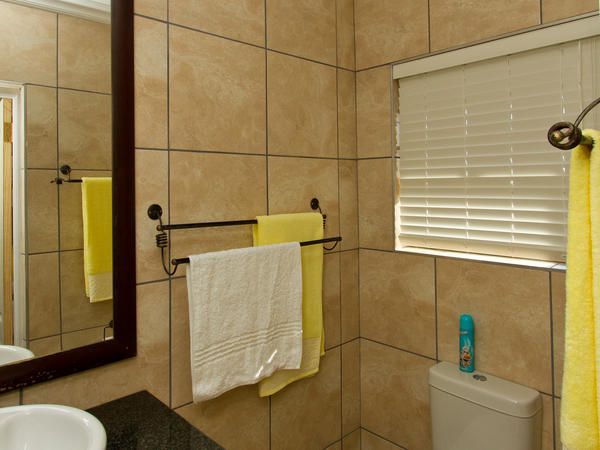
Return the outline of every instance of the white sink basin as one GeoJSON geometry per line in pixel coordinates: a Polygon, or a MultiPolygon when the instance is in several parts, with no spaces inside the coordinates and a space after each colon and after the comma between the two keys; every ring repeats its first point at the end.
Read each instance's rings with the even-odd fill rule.
{"type": "Polygon", "coordinates": [[[0,345],[0,365],[8,364],[16,362],[34,358],[34,353],[27,349],[22,347],[7,345],[0,345]]]}
{"type": "Polygon", "coordinates": [[[58,405],[26,405],[13,407],[0,408],[0,450],[106,450],[106,434],[103,426],[98,419],[86,412],[75,408],[58,405]]]}

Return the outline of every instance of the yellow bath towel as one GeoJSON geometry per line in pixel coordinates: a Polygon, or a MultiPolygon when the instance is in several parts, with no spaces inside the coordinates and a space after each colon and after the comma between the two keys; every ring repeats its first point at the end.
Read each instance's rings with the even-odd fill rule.
{"type": "Polygon", "coordinates": [[[112,182],[111,178],[103,177],[87,178],[83,177],[82,184],[83,234],[84,238],[84,272],[86,296],[93,302],[109,300],[113,298],[112,265],[112,182]]]}
{"type": "Polygon", "coordinates": [[[585,130],[584,134],[593,138],[595,143],[594,150],[584,146],[579,146],[572,151],[570,175],[567,264],[566,288],[567,292],[564,371],[561,410],[561,441],[568,450],[600,450],[598,382],[598,368],[600,352],[600,152],[600,132],[585,130]]]}
{"type": "MultiPolygon", "coordinates": [[[[322,245],[303,246],[301,250],[302,270],[302,316],[303,338],[302,360],[300,369],[292,370],[282,370],[261,381],[259,385],[259,395],[263,397],[275,394],[289,384],[300,379],[316,374],[319,369],[320,357],[324,352],[323,314],[322,303],[323,249],[322,245]]],[[[323,238],[323,225],[321,213],[303,213],[301,214],[287,214],[258,217],[258,224],[253,227],[254,242],[255,246],[289,242],[316,240],[323,238]]]]}

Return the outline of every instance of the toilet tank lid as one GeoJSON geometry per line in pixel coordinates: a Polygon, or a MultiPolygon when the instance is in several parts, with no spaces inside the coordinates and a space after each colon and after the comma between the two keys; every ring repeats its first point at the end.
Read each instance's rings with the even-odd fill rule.
{"type": "Polygon", "coordinates": [[[512,416],[526,418],[535,415],[541,408],[541,397],[538,391],[481,372],[467,373],[460,371],[457,365],[446,362],[442,362],[430,368],[429,375],[429,382],[430,386],[463,399],[512,416]]]}

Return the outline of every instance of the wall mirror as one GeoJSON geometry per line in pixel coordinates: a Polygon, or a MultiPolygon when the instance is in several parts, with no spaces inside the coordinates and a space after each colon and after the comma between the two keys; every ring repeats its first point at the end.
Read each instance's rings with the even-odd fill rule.
{"type": "Polygon", "coordinates": [[[0,36],[0,54],[4,55],[0,69],[0,113],[3,117],[0,197],[0,262],[0,392],[47,380],[135,355],[135,242],[134,223],[133,0],[69,0],[0,0],[0,15],[3,19],[3,32],[0,36]]]}

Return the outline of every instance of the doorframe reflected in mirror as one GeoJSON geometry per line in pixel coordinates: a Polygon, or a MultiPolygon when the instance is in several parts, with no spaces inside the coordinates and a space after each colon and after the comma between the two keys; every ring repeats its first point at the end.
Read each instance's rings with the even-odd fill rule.
{"type": "Polygon", "coordinates": [[[0,392],[23,387],[136,356],[136,282],[135,241],[134,144],[134,115],[133,0],[112,0],[111,7],[112,134],[112,145],[113,189],[112,194],[113,216],[113,307],[114,335],[113,339],[5,366],[0,366],[0,392]]]}

